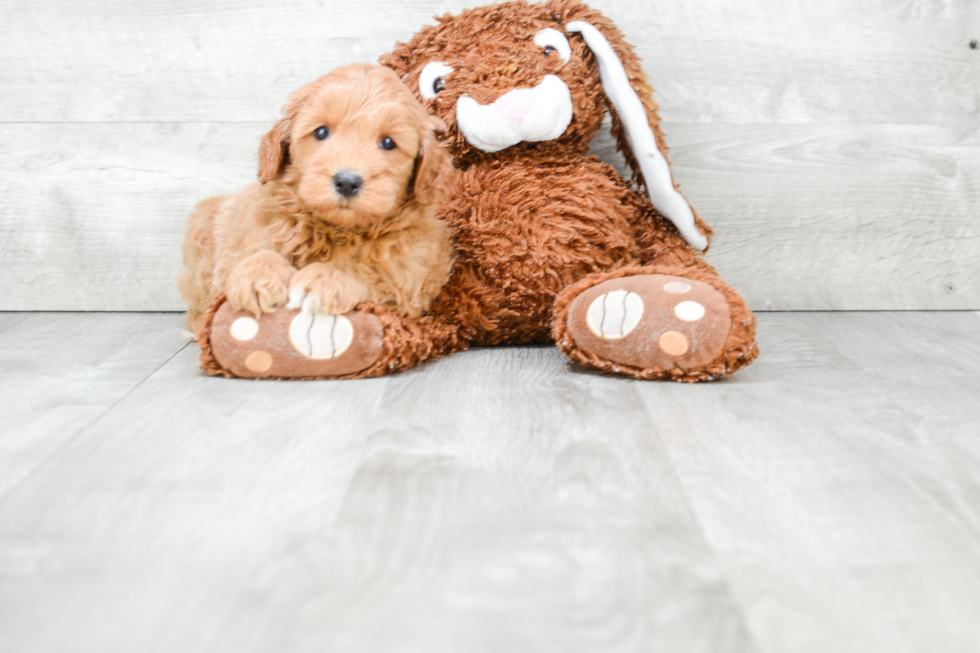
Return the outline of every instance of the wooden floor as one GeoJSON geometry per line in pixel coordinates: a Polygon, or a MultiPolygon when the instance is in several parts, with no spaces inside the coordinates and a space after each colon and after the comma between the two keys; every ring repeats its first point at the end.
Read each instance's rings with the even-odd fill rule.
{"type": "Polygon", "coordinates": [[[571,653],[752,651],[774,653],[975,652],[980,646],[980,315],[947,313],[772,313],[759,315],[763,357],[730,380],[697,386],[633,381],[596,375],[570,365],[551,347],[478,349],[389,378],[348,382],[255,382],[208,378],[197,372],[197,347],[184,341],[178,314],[2,313],[0,322],[0,652],[267,652],[571,653]]]}

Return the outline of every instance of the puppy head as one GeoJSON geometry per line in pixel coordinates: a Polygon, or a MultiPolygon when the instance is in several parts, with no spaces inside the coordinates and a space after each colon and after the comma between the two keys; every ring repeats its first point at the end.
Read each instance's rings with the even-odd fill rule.
{"type": "Polygon", "coordinates": [[[382,221],[407,200],[431,205],[439,202],[449,193],[452,171],[451,160],[435,138],[434,131],[445,128],[441,121],[428,115],[406,86],[390,69],[361,64],[336,69],[294,92],[283,107],[283,118],[263,137],[259,154],[259,179],[263,183],[276,179],[292,187],[307,207],[336,226],[364,228],[382,221]]]}

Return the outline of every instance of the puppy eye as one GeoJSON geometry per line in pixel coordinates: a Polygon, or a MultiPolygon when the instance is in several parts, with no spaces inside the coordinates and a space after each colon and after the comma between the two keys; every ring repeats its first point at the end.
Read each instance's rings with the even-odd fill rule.
{"type": "Polygon", "coordinates": [[[380,142],[380,148],[387,150],[392,150],[396,148],[396,144],[391,137],[385,136],[380,142]]]}
{"type": "Polygon", "coordinates": [[[545,56],[549,56],[553,53],[557,51],[554,47],[550,46],[546,46],[543,50],[543,52],[545,56]]]}
{"type": "Polygon", "coordinates": [[[418,90],[423,99],[430,99],[435,97],[444,87],[444,77],[455,69],[441,62],[429,62],[422,70],[420,74],[418,90]]]}
{"type": "Polygon", "coordinates": [[[322,126],[313,131],[313,136],[318,140],[325,140],[329,135],[329,131],[326,126],[322,126]]]}

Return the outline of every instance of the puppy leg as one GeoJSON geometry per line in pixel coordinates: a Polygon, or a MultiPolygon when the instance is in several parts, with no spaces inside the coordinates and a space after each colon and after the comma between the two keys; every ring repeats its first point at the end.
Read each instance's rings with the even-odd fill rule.
{"type": "Polygon", "coordinates": [[[251,255],[239,262],[233,269],[226,282],[224,290],[232,309],[248,311],[257,317],[272,311],[286,303],[288,296],[288,283],[297,270],[290,265],[283,256],[270,250],[262,250],[251,255]]]}
{"type": "Polygon", "coordinates": [[[338,315],[349,312],[358,304],[371,299],[370,291],[362,282],[328,264],[322,263],[311,263],[295,274],[290,283],[288,308],[303,308],[309,312],[320,312],[338,315]]]}
{"type": "Polygon", "coordinates": [[[213,223],[216,215],[226,198],[222,196],[208,198],[198,204],[188,218],[187,227],[182,245],[184,270],[177,278],[178,287],[184,300],[188,305],[185,320],[187,328],[195,334],[201,327],[208,305],[214,297],[212,287],[214,262],[213,223]]]}

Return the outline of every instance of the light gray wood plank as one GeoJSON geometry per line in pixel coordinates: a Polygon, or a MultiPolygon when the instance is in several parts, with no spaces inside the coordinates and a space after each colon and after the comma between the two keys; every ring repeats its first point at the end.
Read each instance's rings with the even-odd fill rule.
{"type": "Polygon", "coordinates": [[[980,604],[980,451],[976,372],[980,359],[980,315],[966,313],[761,314],[762,359],[728,381],[694,386],[634,382],[590,374],[566,363],[551,347],[483,349],[439,361],[397,377],[350,383],[255,383],[200,377],[193,348],[185,349],[0,502],[0,648],[22,651],[107,650],[317,650],[581,650],[972,651],[980,637],[974,616],[980,604]]]}
{"type": "MultiPolygon", "coordinates": [[[[359,60],[371,61],[438,15],[479,4],[470,0],[433,0],[409,3],[387,0],[347,3],[294,0],[273,5],[256,0],[222,1],[73,3],[66,0],[41,0],[28,3],[4,2],[0,7],[0,24],[7,26],[0,48],[4,97],[0,105],[0,122],[119,121],[264,121],[290,91],[334,66],[359,60]]],[[[625,0],[593,0],[589,4],[611,16],[640,51],[669,121],[720,124],[977,124],[978,54],[968,46],[980,21],[980,7],[971,0],[893,2],[889,0],[788,3],[770,0],[638,3],[625,0]]]]}
{"type": "Polygon", "coordinates": [[[187,343],[181,332],[181,317],[171,314],[135,314],[107,315],[64,313],[0,315],[0,487],[0,499],[149,376],[187,343]]]}
{"type": "Polygon", "coordinates": [[[980,644],[980,444],[979,316],[966,313],[911,313],[765,314],[759,322],[763,355],[756,364],[727,381],[707,386],[644,386],[639,393],[653,416],[712,549],[716,551],[760,649],[768,652],[975,651],[980,644]]]}
{"type": "Polygon", "coordinates": [[[0,648],[22,651],[341,651],[562,651],[753,651],[720,569],[707,549],[632,382],[581,373],[569,367],[552,347],[475,350],[389,378],[351,382],[252,382],[200,377],[192,349],[182,351],[0,505],[0,648]]]}
{"type": "Polygon", "coordinates": [[[671,131],[675,169],[687,197],[718,234],[707,257],[733,286],[739,289],[756,310],[943,310],[980,308],[980,202],[980,131],[943,127],[897,125],[865,126],[678,126],[671,131]]]}
{"type": "MultiPolygon", "coordinates": [[[[980,18],[980,4],[966,1],[776,3],[770,0],[643,4],[602,0],[593,3],[617,22],[639,49],[658,93],[677,176],[689,198],[719,233],[710,258],[756,309],[964,309],[980,307],[976,216],[980,197],[976,184],[980,53],[967,47],[980,18]]],[[[461,0],[407,4],[381,0],[350,6],[296,0],[273,7],[254,2],[86,3],[43,0],[32,4],[0,3],[0,22],[8,27],[0,46],[4,92],[0,107],[0,135],[0,252],[10,276],[0,292],[0,310],[181,310],[172,278],[181,265],[177,248],[186,212],[200,198],[238,188],[253,177],[255,139],[271,124],[286,93],[328,68],[357,59],[371,59],[439,13],[458,11],[472,3],[461,0]],[[113,121],[88,126],[66,121],[113,121]]]]}
{"type": "Polygon", "coordinates": [[[970,0],[893,2],[889,0],[781,2],[777,0],[710,0],[696,3],[675,2],[653,3],[638,12],[636,23],[630,15],[640,3],[623,3],[623,11],[615,10],[616,21],[638,45],[667,121],[717,124],[905,124],[978,125],[977,103],[980,93],[977,51],[968,47],[980,23],[980,5],[970,0]]]}
{"type": "Polygon", "coordinates": [[[31,318],[33,314],[20,312],[0,312],[0,333],[13,327],[31,318]]]}
{"type": "MultiPolygon", "coordinates": [[[[964,309],[980,307],[980,227],[974,217],[980,213],[980,132],[925,126],[722,126],[665,124],[676,175],[689,199],[718,233],[708,258],[756,309],[964,309]]],[[[0,206],[0,251],[4,252],[7,283],[0,287],[0,308],[16,310],[183,310],[173,278],[182,267],[179,247],[186,214],[199,199],[236,190],[254,179],[257,143],[268,123],[224,124],[0,125],[0,191],[8,200],[0,206]]],[[[618,161],[607,135],[595,142],[595,150],[612,163],[618,161]]]]}
{"type": "Polygon", "coordinates": [[[0,206],[0,250],[3,254],[7,280],[0,292],[0,307],[9,310],[184,310],[174,278],[182,268],[180,245],[187,215],[197,202],[213,195],[234,192],[255,179],[258,139],[269,124],[154,123],[101,125],[0,125],[0,192],[6,199],[0,206]]]}

